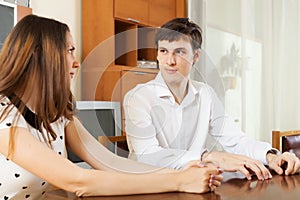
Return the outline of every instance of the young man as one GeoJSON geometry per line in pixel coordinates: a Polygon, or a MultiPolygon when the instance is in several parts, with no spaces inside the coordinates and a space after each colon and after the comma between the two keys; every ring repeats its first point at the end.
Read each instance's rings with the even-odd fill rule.
{"type": "Polygon", "coordinates": [[[126,94],[124,104],[126,119],[126,130],[130,153],[129,158],[155,165],[179,169],[196,161],[218,165],[226,171],[239,171],[251,180],[251,170],[261,180],[271,178],[271,172],[263,165],[268,165],[279,174],[283,174],[282,163],[287,163],[286,175],[293,174],[300,171],[299,159],[293,154],[287,153],[280,154],[278,150],[272,149],[268,143],[253,140],[245,136],[228,116],[224,112],[223,106],[212,88],[204,83],[191,80],[189,76],[192,67],[199,59],[202,40],[200,27],[186,18],[176,18],[163,25],[157,32],[155,40],[158,51],[157,59],[159,64],[160,71],[155,79],[145,84],[138,85],[126,94]],[[222,146],[225,151],[212,151],[206,148],[208,137],[214,137],[222,146]]]}

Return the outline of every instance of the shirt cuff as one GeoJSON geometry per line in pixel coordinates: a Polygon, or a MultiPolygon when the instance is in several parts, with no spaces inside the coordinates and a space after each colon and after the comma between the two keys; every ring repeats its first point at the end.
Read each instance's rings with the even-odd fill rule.
{"type": "Polygon", "coordinates": [[[200,152],[201,157],[200,155],[200,161],[204,161],[203,160],[204,157],[203,157],[206,152],[207,154],[208,150],[207,149],[203,149],[201,153],[200,152]]]}
{"type": "Polygon", "coordinates": [[[267,150],[266,150],[264,154],[263,154],[265,158],[263,163],[264,165],[268,165],[268,163],[266,157],[268,153],[271,153],[276,155],[280,155],[281,154],[279,150],[272,148],[267,150]]]}
{"type": "Polygon", "coordinates": [[[276,154],[274,155],[279,155],[282,153],[280,151],[274,148],[273,148],[269,150],[268,150],[266,154],[267,155],[269,153],[276,154]]]}
{"type": "MultiPolygon", "coordinates": [[[[186,166],[190,161],[196,160],[200,160],[202,159],[202,155],[208,150],[204,149],[200,151],[200,154],[199,152],[191,151],[186,151],[182,157],[181,157],[179,161],[180,165],[179,163],[180,168],[182,168],[186,166]]],[[[175,167],[175,169],[180,169],[177,167],[175,167]]]]}

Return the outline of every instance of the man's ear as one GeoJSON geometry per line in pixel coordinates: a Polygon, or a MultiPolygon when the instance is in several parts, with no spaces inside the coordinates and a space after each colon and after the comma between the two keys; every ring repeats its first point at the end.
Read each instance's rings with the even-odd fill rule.
{"type": "Polygon", "coordinates": [[[197,49],[195,52],[193,60],[193,64],[197,63],[199,61],[201,52],[200,49],[197,49]]]}

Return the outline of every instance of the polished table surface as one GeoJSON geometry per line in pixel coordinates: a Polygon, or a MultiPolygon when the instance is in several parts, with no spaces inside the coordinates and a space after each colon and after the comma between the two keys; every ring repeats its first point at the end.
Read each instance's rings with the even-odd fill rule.
{"type": "Polygon", "coordinates": [[[80,198],[71,193],[66,192],[62,190],[51,191],[46,194],[46,200],[60,200],[75,199],[98,200],[106,200],[110,199],[115,200],[155,200],[160,199],[169,200],[173,199],[178,200],[218,200],[222,199],[227,200],[240,200],[238,199],[247,200],[253,199],[258,200],[268,200],[266,199],[282,200],[280,199],[289,200],[300,199],[300,175],[284,176],[274,175],[272,179],[263,181],[259,181],[253,176],[253,180],[249,181],[239,174],[232,173],[230,174],[224,174],[225,180],[219,188],[215,192],[211,192],[203,194],[194,194],[174,192],[157,194],[139,195],[116,196],[100,197],[90,197],[80,198]]]}

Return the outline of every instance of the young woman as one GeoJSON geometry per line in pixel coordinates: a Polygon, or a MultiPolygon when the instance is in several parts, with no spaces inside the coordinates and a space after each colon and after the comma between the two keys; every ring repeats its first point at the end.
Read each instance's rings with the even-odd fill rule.
{"type": "Polygon", "coordinates": [[[80,196],[113,195],[166,192],[173,191],[201,193],[213,190],[220,185],[222,178],[219,168],[209,167],[191,166],[184,170],[179,171],[156,168],[115,156],[93,138],[73,115],[74,101],[70,88],[70,81],[74,74],[74,70],[79,66],[74,56],[75,47],[68,26],[55,20],[29,15],[21,20],[15,27],[4,43],[0,56],[0,199],[39,199],[46,193],[49,183],[80,196]],[[83,169],[69,161],[66,154],[66,145],[84,161],[91,165],[94,169],[83,169]]]}

